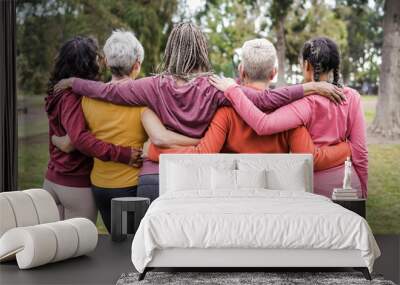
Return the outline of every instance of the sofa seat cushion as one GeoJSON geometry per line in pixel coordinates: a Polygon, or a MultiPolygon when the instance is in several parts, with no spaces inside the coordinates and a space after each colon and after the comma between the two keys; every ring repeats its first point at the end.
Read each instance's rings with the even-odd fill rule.
{"type": "Polygon", "coordinates": [[[83,218],[76,218],[68,220],[31,226],[14,228],[7,231],[0,239],[0,261],[12,260],[15,256],[20,269],[27,269],[62,260],[86,254],[95,249],[97,244],[98,236],[97,228],[90,220],[83,218]]]}

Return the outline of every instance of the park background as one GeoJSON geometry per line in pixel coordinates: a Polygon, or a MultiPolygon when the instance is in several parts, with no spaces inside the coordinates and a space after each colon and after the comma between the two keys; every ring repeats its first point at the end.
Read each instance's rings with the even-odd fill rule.
{"type": "MultiPolygon", "coordinates": [[[[400,24],[395,25],[392,9],[400,6],[393,0],[363,0],[259,0],[255,1],[207,0],[200,1],[188,0],[136,0],[19,0],[17,4],[17,69],[18,91],[18,168],[20,189],[41,187],[48,160],[48,125],[44,105],[47,83],[57,49],[68,39],[76,35],[96,36],[101,46],[114,28],[133,30],[145,48],[145,59],[143,64],[142,77],[154,73],[161,59],[168,35],[174,23],[181,21],[193,21],[201,27],[208,37],[210,57],[215,72],[235,77],[240,54],[240,48],[244,41],[257,37],[267,38],[276,45],[279,59],[279,75],[275,85],[300,83],[302,79],[297,58],[302,45],[310,37],[324,35],[332,38],[339,44],[342,55],[341,75],[344,84],[357,89],[362,96],[365,117],[368,125],[369,181],[367,208],[367,220],[375,234],[400,234],[400,143],[399,134],[400,108],[399,39],[393,37],[393,32],[400,24]]],[[[102,75],[104,81],[109,79],[110,74],[105,70],[102,75]]],[[[100,219],[98,225],[101,232],[105,231],[100,219]]]]}

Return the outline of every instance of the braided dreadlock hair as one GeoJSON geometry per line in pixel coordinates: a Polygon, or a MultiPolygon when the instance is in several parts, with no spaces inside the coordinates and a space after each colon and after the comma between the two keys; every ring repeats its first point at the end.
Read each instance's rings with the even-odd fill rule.
{"type": "Polygon", "coordinates": [[[183,22],[176,25],[171,32],[169,36],[162,61],[158,69],[158,73],[172,75],[177,78],[182,79],[187,81],[192,79],[197,76],[211,73],[211,65],[208,56],[208,45],[207,40],[204,34],[197,26],[190,22],[183,22]]]}
{"type": "Polygon", "coordinates": [[[332,71],[333,75],[333,84],[339,86],[340,86],[339,80],[340,80],[339,70],[340,64],[340,54],[339,49],[336,43],[332,40],[326,37],[316,37],[306,42],[303,47],[301,54],[303,61],[307,60],[312,66],[314,70],[313,76],[315,81],[320,81],[320,74],[332,71]]]}

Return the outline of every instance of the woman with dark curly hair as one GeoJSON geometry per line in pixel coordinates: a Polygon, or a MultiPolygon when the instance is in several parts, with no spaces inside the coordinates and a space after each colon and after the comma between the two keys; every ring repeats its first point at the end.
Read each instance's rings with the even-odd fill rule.
{"type": "Polygon", "coordinates": [[[50,192],[58,205],[61,219],[66,219],[76,217],[85,217],[95,222],[97,215],[97,209],[91,192],[90,173],[93,163],[92,156],[105,161],[110,160],[132,165],[136,164],[140,153],[131,147],[114,146],[96,139],[87,129],[81,105],[81,98],[69,90],[58,92],[54,92],[54,86],[60,79],[76,76],[92,80],[97,80],[99,71],[98,58],[98,45],[94,39],[86,37],[74,37],[62,46],[55,61],[55,65],[48,84],[48,93],[46,99],[46,110],[49,121],[49,138],[54,135],[61,136],[68,135],[76,148],[76,150],[69,153],[63,152],[54,146],[49,139],[49,148],[50,158],[47,171],[45,176],[43,188],[50,192]]]}
{"type": "MultiPolygon", "coordinates": [[[[224,92],[225,96],[230,100],[234,108],[250,127],[254,129],[258,135],[269,135],[298,127],[304,125],[309,131],[314,142],[318,146],[335,144],[342,141],[349,141],[352,153],[352,160],[355,171],[352,178],[352,188],[359,190],[359,196],[367,197],[368,163],[368,153],[366,143],[366,127],[360,97],[357,91],[346,86],[343,90],[347,100],[338,105],[320,96],[308,96],[281,108],[269,114],[260,111],[242,92],[235,82],[231,79],[212,78],[212,84],[224,92]]],[[[332,84],[339,86],[340,53],[336,43],[327,37],[317,37],[306,42],[303,47],[300,58],[305,82],[329,81],[332,77],[332,84]]],[[[330,197],[334,188],[342,186],[344,172],[343,165],[314,173],[314,193],[330,197]]]]}

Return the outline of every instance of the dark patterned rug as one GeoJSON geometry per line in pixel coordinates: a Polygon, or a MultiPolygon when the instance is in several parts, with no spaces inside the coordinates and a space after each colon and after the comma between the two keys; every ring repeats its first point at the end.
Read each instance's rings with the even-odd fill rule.
{"type": "Polygon", "coordinates": [[[360,284],[377,285],[396,285],[392,281],[384,280],[382,276],[378,275],[372,275],[373,281],[366,280],[360,272],[320,272],[316,273],[310,272],[148,272],[144,280],[138,282],[138,273],[134,273],[122,274],[115,285],[129,285],[138,284],[142,285],[149,284],[159,284],[184,285],[189,284],[238,285],[255,284],[278,285],[296,285],[300,284],[333,285],[356,285],[360,284]]]}

